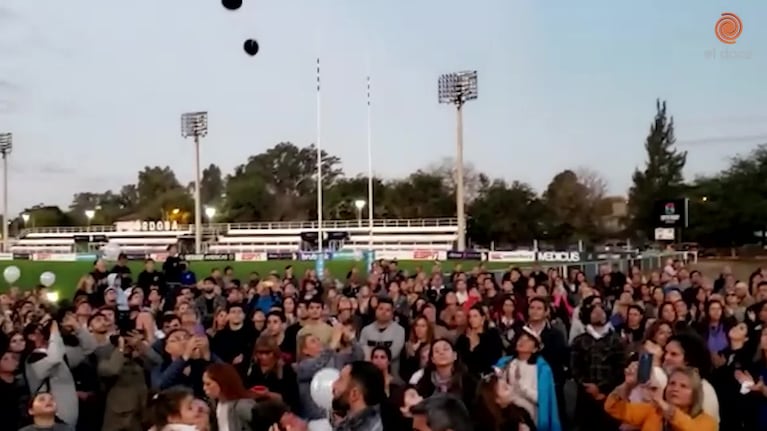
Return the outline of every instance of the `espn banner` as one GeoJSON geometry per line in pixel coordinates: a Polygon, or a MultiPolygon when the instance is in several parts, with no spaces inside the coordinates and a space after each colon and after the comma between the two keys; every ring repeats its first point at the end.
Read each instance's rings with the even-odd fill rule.
{"type": "Polygon", "coordinates": [[[392,260],[403,260],[428,261],[447,260],[447,251],[431,250],[425,250],[385,250],[375,251],[375,259],[392,260]]]}
{"type": "Polygon", "coordinates": [[[238,262],[256,262],[267,261],[267,253],[263,252],[240,252],[235,254],[234,260],[238,262]]]}

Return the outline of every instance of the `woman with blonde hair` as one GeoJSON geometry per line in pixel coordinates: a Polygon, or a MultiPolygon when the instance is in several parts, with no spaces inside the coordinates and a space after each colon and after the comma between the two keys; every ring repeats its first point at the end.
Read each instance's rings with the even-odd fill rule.
{"type": "Polygon", "coordinates": [[[604,407],[606,412],[611,416],[627,425],[633,426],[645,431],[657,431],[661,430],[678,431],[718,431],[718,422],[703,411],[703,387],[701,378],[696,369],[685,367],[674,368],[670,373],[668,384],[664,390],[650,386],[644,386],[645,402],[630,402],[628,397],[632,389],[638,386],[637,375],[637,364],[633,363],[626,369],[624,383],[618,386],[606,399],[604,407]]]}
{"type": "Polygon", "coordinates": [[[310,421],[324,419],[327,413],[313,402],[310,391],[310,386],[312,379],[317,372],[324,368],[331,367],[339,370],[352,361],[364,359],[364,351],[354,339],[354,334],[347,330],[345,326],[338,322],[332,328],[331,340],[328,346],[324,346],[318,337],[310,333],[302,334],[298,337],[298,361],[295,366],[299,393],[299,402],[300,406],[298,410],[303,418],[310,421]]]}
{"type": "Polygon", "coordinates": [[[228,313],[225,307],[219,307],[213,315],[213,319],[211,327],[206,330],[206,333],[211,337],[215,336],[219,332],[226,328],[228,323],[228,313]]]}

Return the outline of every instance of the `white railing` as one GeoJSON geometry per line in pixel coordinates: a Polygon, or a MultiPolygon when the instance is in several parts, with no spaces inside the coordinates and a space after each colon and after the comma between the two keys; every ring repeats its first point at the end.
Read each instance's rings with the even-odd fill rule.
{"type": "MultiPolygon", "coordinates": [[[[318,225],[316,221],[276,221],[270,222],[222,223],[204,224],[202,229],[207,230],[258,229],[316,229],[318,225]]],[[[429,218],[425,219],[373,219],[373,227],[434,227],[443,226],[448,227],[457,226],[457,218],[429,218]]],[[[68,233],[77,234],[118,232],[114,225],[94,225],[88,226],[37,227],[24,229],[21,233],[22,237],[29,233],[68,233]]],[[[322,225],[322,229],[344,229],[364,227],[369,227],[368,220],[325,220],[322,225]]],[[[186,225],[178,224],[178,231],[194,232],[194,225],[190,224],[186,225]]]]}

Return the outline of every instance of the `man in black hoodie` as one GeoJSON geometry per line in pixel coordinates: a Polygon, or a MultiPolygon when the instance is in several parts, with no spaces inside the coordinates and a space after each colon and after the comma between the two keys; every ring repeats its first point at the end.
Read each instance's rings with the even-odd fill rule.
{"type": "Polygon", "coordinates": [[[253,325],[247,318],[241,303],[232,303],[227,306],[228,316],[228,322],[226,327],[222,330],[216,333],[212,340],[211,349],[222,361],[233,364],[243,375],[252,354],[253,346],[258,334],[253,325]]]}

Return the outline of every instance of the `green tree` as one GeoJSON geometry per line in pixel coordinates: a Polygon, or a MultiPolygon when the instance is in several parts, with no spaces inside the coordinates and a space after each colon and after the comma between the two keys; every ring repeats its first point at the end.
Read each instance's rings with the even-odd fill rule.
{"type": "Polygon", "coordinates": [[[629,192],[629,212],[630,216],[629,225],[633,232],[641,233],[646,236],[651,234],[657,223],[652,216],[655,200],[679,198],[685,189],[683,175],[683,169],[686,163],[687,152],[676,150],[675,146],[674,125],[673,118],[667,115],[666,101],[656,100],[656,106],[657,112],[645,144],[647,159],[643,170],[636,169],[632,177],[632,185],[629,192]]]}
{"type": "Polygon", "coordinates": [[[147,167],[139,172],[136,187],[138,198],[136,216],[147,219],[164,219],[169,211],[177,208],[187,213],[193,209],[193,200],[187,188],[183,187],[170,167],[147,167]]]}
{"type": "Polygon", "coordinates": [[[504,180],[496,180],[481,188],[478,196],[468,208],[469,217],[467,226],[470,239],[475,243],[487,247],[494,243],[496,247],[501,248],[520,245],[528,245],[533,239],[540,238],[543,234],[543,227],[540,222],[543,218],[546,211],[545,207],[534,191],[529,185],[516,181],[509,185],[504,180]]]}
{"type": "Polygon", "coordinates": [[[402,180],[396,180],[389,183],[384,199],[387,214],[393,218],[412,218],[455,217],[455,196],[450,191],[442,176],[438,174],[419,170],[402,180]]]}
{"type": "Polygon", "coordinates": [[[29,215],[29,221],[25,227],[39,227],[62,226],[68,226],[72,225],[72,221],[68,214],[59,207],[57,206],[48,206],[43,204],[39,204],[22,212],[29,215]]]}
{"type": "Polygon", "coordinates": [[[761,145],[749,154],[733,158],[728,168],[715,175],[695,179],[688,192],[689,200],[689,229],[683,234],[686,240],[695,241],[707,246],[732,246],[756,243],[759,239],[753,233],[767,230],[767,223],[764,216],[767,212],[767,184],[764,180],[767,176],[767,145],[761,145]]]}
{"type": "Polygon", "coordinates": [[[569,170],[565,170],[554,176],[543,195],[543,199],[548,211],[546,220],[547,228],[549,235],[559,240],[568,241],[579,240],[597,240],[603,236],[602,217],[608,213],[609,207],[603,203],[606,186],[605,182],[596,172],[581,168],[576,172],[569,170]]]}
{"type": "MultiPolygon", "coordinates": [[[[216,207],[220,204],[221,196],[224,192],[225,185],[221,170],[216,164],[211,164],[206,168],[202,170],[201,177],[201,200],[202,204],[216,207]]],[[[190,183],[189,190],[194,190],[194,183],[190,183]]]]}
{"type": "MultiPolygon", "coordinates": [[[[255,219],[266,218],[270,220],[308,220],[316,217],[317,175],[317,154],[315,145],[300,148],[290,142],[282,142],[260,154],[250,157],[246,163],[237,167],[233,175],[227,178],[225,213],[235,213],[240,217],[247,217],[244,211],[252,207],[244,204],[252,202],[252,198],[240,195],[244,193],[252,193],[265,199],[259,204],[266,207],[250,215],[255,219]]],[[[331,188],[337,179],[343,175],[339,158],[322,151],[323,190],[331,188]]]]}

